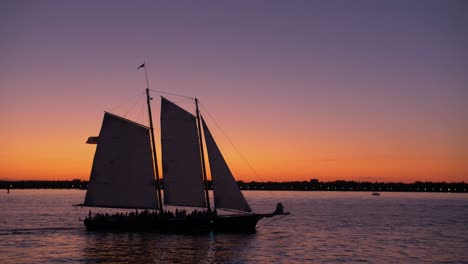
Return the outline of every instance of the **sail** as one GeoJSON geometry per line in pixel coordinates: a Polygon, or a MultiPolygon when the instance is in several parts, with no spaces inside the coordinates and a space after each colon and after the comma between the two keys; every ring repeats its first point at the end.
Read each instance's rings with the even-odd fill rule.
{"type": "Polygon", "coordinates": [[[164,204],[184,206],[205,207],[206,203],[202,174],[200,148],[195,116],[166,99],[162,96],[161,111],[161,136],[162,154],[164,185],[164,204]]]}
{"type": "Polygon", "coordinates": [[[103,121],[95,154],[90,178],[84,204],[83,205],[88,206],[122,208],[136,208],[157,209],[158,206],[154,176],[154,171],[150,140],[150,135],[149,128],[115,115],[106,112],[103,121]]]}
{"type": "Polygon", "coordinates": [[[214,200],[216,208],[232,209],[241,211],[252,212],[239,188],[231,172],[211,134],[205,122],[202,117],[203,128],[209,159],[212,180],[214,193],[214,200]]]}

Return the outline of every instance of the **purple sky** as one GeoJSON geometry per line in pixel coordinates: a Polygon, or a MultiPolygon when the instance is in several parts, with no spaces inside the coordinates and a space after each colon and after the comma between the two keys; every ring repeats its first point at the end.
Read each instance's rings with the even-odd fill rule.
{"type": "MultiPolygon", "coordinates": [[[[315,157],[298,166],[305,172],[295,178],[320,177],[321,171],[313,171],[316,160],[336,160],[338,166],[350,158],[366,160],[380,155],[390,167],[392,159],[400,161],[410,158],[439,162],[458,169],[437,170],[433,179],[465,180],[468,170],[463,160],[468,161],[468,1],[408,1],[1,1],[0,9],[0,120],[5,126],[0,136],[20,141],[26,130],[41,134],[59,133],[55,126],[65,126],[85,136],[97,133],[103,110],[109,110],[128,98],[132,99],[146,86],[136,67],[146,59],[148,66],[151,88],[198,97],[221,122],[222,127],[241,142],[248,133],[262,144],[271,146],[280,140],[279,148],[306,146],[295,154],[315,157]],[[262,141],[262,133],[272,134],[271,141],[262,141]],[[333,142],[331,146],[313,147],[324,141],[333,142]],[[365,151],[358,150],[359,145],[365,146],[365,151]]],[[[366,172],[357,171],[352,173],[330,173],[330,177],[355,178],[367,176],[366,172]]],[[[260,167],[274,160],[261,161],[255,158],[258,153],[246,146],[244,150],[260,167]]],[[[425,171],[417,172],[412,168],[400,173],[416,180],[423,178],[425,171]]],[[[4,160],[15,158],[12,145],[0,151],[4,160]]],[[[370,174],[389,178],[391,174],[376,170],[370,174]]],[[[0,169],[0,179],[9,173],[0,169]]]]}

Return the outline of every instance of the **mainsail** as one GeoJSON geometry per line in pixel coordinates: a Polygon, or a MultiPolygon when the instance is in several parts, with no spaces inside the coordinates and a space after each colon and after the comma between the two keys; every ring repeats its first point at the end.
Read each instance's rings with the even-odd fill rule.
{"type": "Polygon", "coordinates": [[[93,138],[92,142],[88,141],[90,143],[97,143],[90,179],[85,199],[84,205],[89,206],[122,208],[136,208],[157,209],[158,205],[155,186],[153,161],[151,150],[149,128],[113,114],[105,112],[101,130],[98,138],[93,138]]]}
{"type": "Polygon", "coordinates": [[[162,96],[161,109],[161,138],[164,186],[164,204],[184,206],[205,207],[206,204],[202,174],[200,148],[196,123],[195,116],[166,99],[162,96]]]}
{"type": "Polygon", "coordinates": [[[221,209],[231,209],[248,212],[252,212],[239,188],[232,174],[206,124],[202,117],[203,128],[209,159],[211,175],[213,184],[215,207],[221,209]]]}

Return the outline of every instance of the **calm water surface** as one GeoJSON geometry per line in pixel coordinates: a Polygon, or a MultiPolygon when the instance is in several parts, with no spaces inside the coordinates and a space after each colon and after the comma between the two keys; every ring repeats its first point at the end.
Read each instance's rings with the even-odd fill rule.
{"type": "Polygon", "coordinates": [[[233,234],[199,235],[176,235],[141,233],[88,233],[79,219],[86,216],[88,209],[70,206],[83,201],[85,192],[76,190],[14,190],[9,194],[1,189],[0,198],[0,263],[73,263],[77,262],[94,263],[200,263],[343,263],[357,262],[378,263],[407,263],[411,262],[446,263],[468,263],[468,194],[430,193],[383,193],[380,197],[363,192],[243,192],[256,212],[271,212],[280,200],[292,214],[288,216],[261,220],[256,234],[247,235],[233,234]]]}

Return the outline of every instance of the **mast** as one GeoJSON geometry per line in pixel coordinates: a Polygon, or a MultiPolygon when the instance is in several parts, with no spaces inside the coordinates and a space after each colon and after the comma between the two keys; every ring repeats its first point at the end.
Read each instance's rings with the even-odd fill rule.
{"type": "Polygon", "coordinates": [[[199,110],[198,105],[198,100],[199,99],[195,98],[196,110],[196,116],[198,128],[199,140],[201,156],[202,164],[202,171],[205,188],[206,204],[208,212],[211,212],[210,201],[209,196],[208,183],[206,173],[205,159],[204,156],[203,143],[201,131],[201,127],[199,110]]]}
{"type": "Polygon", "coordinates": [[[150,130],[152,145],[153,146],[152,151],[156,176],[156,182],[157,192],[159,207],[159,211],[162,212],[163,210],[161,191],[160,184],[160,178],[157,159],[154,132],[152,117],[151,106],[150,101],[153,99],[150,97],[149,90],[149,84],[147,71],[145,63],[141,66],[143,66],[145,70],[145,74],[147,85],[146,92],[148,111],[149,116],[150,130]]]}

